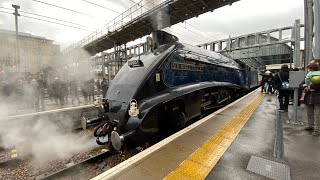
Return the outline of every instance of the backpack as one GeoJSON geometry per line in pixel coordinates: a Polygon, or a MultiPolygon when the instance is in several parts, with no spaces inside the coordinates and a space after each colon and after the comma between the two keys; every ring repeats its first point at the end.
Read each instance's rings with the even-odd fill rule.
{"type": "Polygon", "coordinates": [[[280,89],[283,90],[291,90],[293,89],[289,86],[289,82],[285,81],[282,81],[281,77],[278,72],[278,76],[281,82],[281,86],[280,89]]]}

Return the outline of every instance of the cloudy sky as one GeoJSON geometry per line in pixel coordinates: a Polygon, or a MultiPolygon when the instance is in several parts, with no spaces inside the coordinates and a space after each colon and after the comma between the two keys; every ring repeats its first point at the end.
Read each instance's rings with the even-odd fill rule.
{"type": "MultiPolygon", "coordinates": [[[[8,14],[13,12],[11,5],[14,4],[20,5],[21,18],[19,16],[19,31],[30,33],[37,36],[42,36],[54,40],[54,44],[60,44],[62,49],[73,43],[76,43],[89,34],[94,30],[99,29],[108,22],[117,16],[132,6],[140,0],[0,0],[0,29],[15,30],[14,21],[14,15],[8,14]],[[73,23],[72,24],[51,19],[45,19],[48,21],[52,21],[71,26],[77,27],[82,29],[77,29],[29,18],[31,17],[41,19],[45,18],[29,14],[31,13],[54,18],[73,23]],[[53,5],[63,7],[64,9],[52,6],[53,5]],[[93,1],[96,5],[89,3],[93,1]],[[48,3],[52,5],[45,4],[48,3]]],[[[193,18],[183,23],[167,28],[168,31],[173,32],[179,37],[180,41],[192,44],[199,44],[229,37],[229,35],[234,36],[287,26],[293,26],[295,19],[300,19],[303,24],[303,0],[240,0],[231,6],[227,6],[205,14],[201,15],[197,18],[193,18]]],[[[140,38],[135,42],[143,42],[145,38],[140,38]]]]}

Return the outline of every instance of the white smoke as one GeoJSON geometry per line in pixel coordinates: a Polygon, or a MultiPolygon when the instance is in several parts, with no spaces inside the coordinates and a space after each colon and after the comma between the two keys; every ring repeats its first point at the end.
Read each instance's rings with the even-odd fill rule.
{"type": "Polygon", "coordinates": [[[161,30],[167,27],[170,27],[171,25],[171,19],[169,13],[168,15],[169,10],[168,6],[166,6],[164,7],[152,14],[150,18],[149,19],[150,23],[152,24],[153,30],[161,30]]]}
{"type": "MultiPolygon", "coordinates": [[[[21,153],[26,155],[30,155],[38,162],[46,162],[52,160],[61,159],[69,157],[73,154],[84,152],[92,149],[97,146],[93,139],[91,134],[82,134],[80,133],[76,134],[71,131],[72,124],[70,120],[64,119],[58,123],[48,119],[43,118],[39,119],[12,120],[12,122],[6,122],[8,123],[1,122],[0,135],[1,139],[0,146],[6,148],[16,148],[21,153]]],[[[57,117],[58,119],[63,118],[61,117],[57,117]]]]}
{"type": "MultiPolygon", "coordinates": [[[[66,158],[78,153],[84,152],[97,147],[95,142],[91,133],[73,133],[73,123],[77,120],[61,115],[54,117],[48,117],[38,116],[31,119],[26,117],[20,118],[8,118],[6,117],[27,113],[35,113],[34,99],[33,97],[37,94],[32,87],[32,83],[28,82],[21,76],[5,72],[6,73],[0,74],[0,148],[15,148],[23,154],[31,155],[37,162],[46,162],[52,160],[66,158]]],[[[56,76],[65,81],[67,81],[70,74],[73,75],[81,82],[90,78],[89,73],[89,57],[91,56],[82,49],[72,53],[74,55],[58,58],[51,66],[53,73],[48,78],[52,80],[56,76]]],[[[47,104],[49,101],[46,94],[45,103],[47,108],[51,108],[47,104]]],[[[80,97],[82,92],[78,92],[80,97]]],[[[35,77],[31,79],[37,79],[35,77]]]]}
{"type": "Polygon", "coordinates": [[[64,54],[57,58],[51,65],[51,67],[55,70],[58,77],[62,79],[66,78],[71,75],[73,75],[77,77],[77,79],[81,79],[88,78],[90,75],[90,59],[91,55],[85,50],[82,48],[77,48],[66,54],[64,54]]]}

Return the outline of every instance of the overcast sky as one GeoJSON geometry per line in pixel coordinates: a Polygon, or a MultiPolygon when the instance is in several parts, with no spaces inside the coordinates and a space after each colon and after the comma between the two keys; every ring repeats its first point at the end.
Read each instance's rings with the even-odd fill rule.
{"type": "MultiPolygon", "coordinates": [[[[234,36],[287,26],[293,26],[295,19],[300,19],[303,24],[303,0],[241,0],[229,6],[226,6],[211,12],[201,15],[197,18],[193,18],[184,23],[170,27],[168,31],[173,31],[179,38],[181,42],[185,42],[191,44],[199,44],[229,37],[229,35],[234,36]],[[197,27],[197,29],[191,26],[197,27]]],[[[122,12],[134,5],[133,1],[137,2],[140,0],[0,0],[0,7],[3,7],[12,9],[11,5],[16,4],[21,6],[20,10],[63,20],[82,25],[84,26],[69,24],[69,25],[78,27],[89,30],[94,30],[99,29],[119,14],[113,11],[122,12]],[[68,11],[41,3],[36,1],[45,2],[73,10],[78,12],[68,11]],[[111,11],[86,2],[89,1],[114,10],[111,11]]],[[[90,32],[41,21],[24,17],[19,17],[19,31],[24,32],[54,40],[54,44],[60,44],[62,49],[73,43],[76,43],[90,33],[90,32]]],[[[0,12],[0,29],[15,30],[13,15],[0,12]]],[[[8,12],[12,13],[12,10],[0,9],[0,11],[8,12]]],[[[21,15],[36,17],[32,15],[21,12],[21,15]]],[[[144,42],[145,38],[140,38],[136,42],[144,42]]],[[[55,21],[53,20],[46,19],[50,21],[55,21]]]]}

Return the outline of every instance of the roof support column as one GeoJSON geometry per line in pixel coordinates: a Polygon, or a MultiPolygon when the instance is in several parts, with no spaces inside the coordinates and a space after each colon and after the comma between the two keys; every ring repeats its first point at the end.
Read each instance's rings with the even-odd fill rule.
{"type": "Polygon", "coordinates": [[[215,43],[211,43],[210,46],[210,51],[215,51],[215,43]]]}
{"type": "Polygon", "coordinates": [[[312,1],[314,0],[305,0],[304,8],[305,12],[305,58],[305,67],[313,57],[312,49],[313,43],[313,16],[312,1]]]}
{"type": "Polygon", "coordinates": [[[218,41],[218,51],[221,51],[222,49],[222,41],[218,41]]]}
{"type": "Polygon", "coordinates": [[[293,68],[297,68],[301,67],[300,54],[300,21],[298,18],[295,22],[294,27],[294,33],[292,35],[294,39],[294,46],[293,61],[294,65],[293,68]]]}
{"type": "Polygon", "coordinates": [[[105,52],[102,52],[101,55],[101,59],[102,63],[101,61],[102,65],[102,77],[105,78],[105,56],[106,56],[105,52]]]}
{"type": "Polygon", "coordinates": [[[282,29],[279,29],[279,37],[278,41],[280,41],[281,43],[282,39],[282,29]]]}
{"type": "Polygon", "coordinates": [[[320,0],[314,0],[314,11],[315,33],[314,31],[315,40],[314,55],[316,59],[320,59],[320,21],[319,23],[320,19],[320,0]]]}

